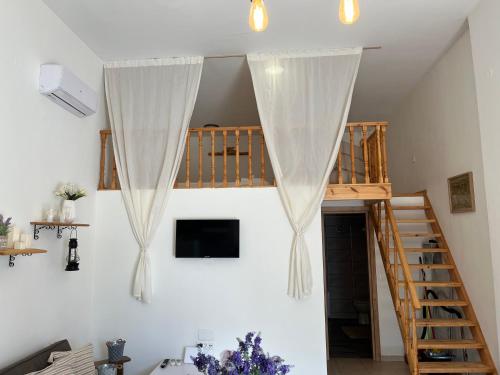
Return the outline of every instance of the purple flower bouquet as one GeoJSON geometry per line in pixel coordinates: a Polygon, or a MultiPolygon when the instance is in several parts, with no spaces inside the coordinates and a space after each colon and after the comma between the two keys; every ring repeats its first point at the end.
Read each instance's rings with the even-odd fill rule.
{"type": "Polygon", "coordinates": [[[239,347],[237,351],[224,351],[221,361],[211,356],[199,353],[197,357],[192,357],[194,364],[199,371],[207,375],[284,375],[290,372],[291,366],[284,363],[283,359],[277,356],[270,357],[268,354],[266,355],[261,347],[262,338],[257,334],[250,332],[245,336],[245,341],[238,339],[239,347]]]}

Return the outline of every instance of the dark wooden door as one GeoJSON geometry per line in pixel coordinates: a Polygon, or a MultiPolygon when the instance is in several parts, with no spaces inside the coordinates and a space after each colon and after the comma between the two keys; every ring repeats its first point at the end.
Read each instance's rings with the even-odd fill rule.
{"type": "Polygon", "coordinates": [[[366,357],[371,357],[371,334],[369,310],[370,306],[370,290],[369,263],[366,230],[366,214],[324,214],[324,223],[325,256],[327,276],[326,281],[330,352],[331,356],[366,357]]]}

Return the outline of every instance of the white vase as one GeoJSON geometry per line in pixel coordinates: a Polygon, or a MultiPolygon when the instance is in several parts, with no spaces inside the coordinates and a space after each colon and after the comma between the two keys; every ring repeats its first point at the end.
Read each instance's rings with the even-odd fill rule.
{"type": "Polygon", "coordinates": [[[61,218],[60,218],[62,222],[71,223],[75,220],[76,216],[76,210],[75,201],[73,200],[64,200],[63,203],[61,213],[61,218]]]}

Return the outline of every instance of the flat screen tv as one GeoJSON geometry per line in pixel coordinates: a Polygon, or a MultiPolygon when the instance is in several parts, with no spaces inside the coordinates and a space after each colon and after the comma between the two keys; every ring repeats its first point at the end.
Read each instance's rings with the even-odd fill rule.
{"type": "Polygon", "coordinates": [[[176,220],[175,256],[178,258],[239,258],[239,220],[184,220],[176,220]]]}

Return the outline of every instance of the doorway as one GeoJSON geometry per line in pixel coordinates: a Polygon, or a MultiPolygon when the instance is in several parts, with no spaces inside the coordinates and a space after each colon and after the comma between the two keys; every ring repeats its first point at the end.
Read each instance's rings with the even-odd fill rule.
{"type": "Polygon", "coordinates": [[[323,232],[325,275],[325,300],[328,352],[329,358],[372,358],[376,360],[380,359],[379,346],[378,319],[376,293],[376,283],[373,239],[369,229],[371,224],[367,212],[363,209],[359,209],[354,212],[323,212],[323,232]]]}

